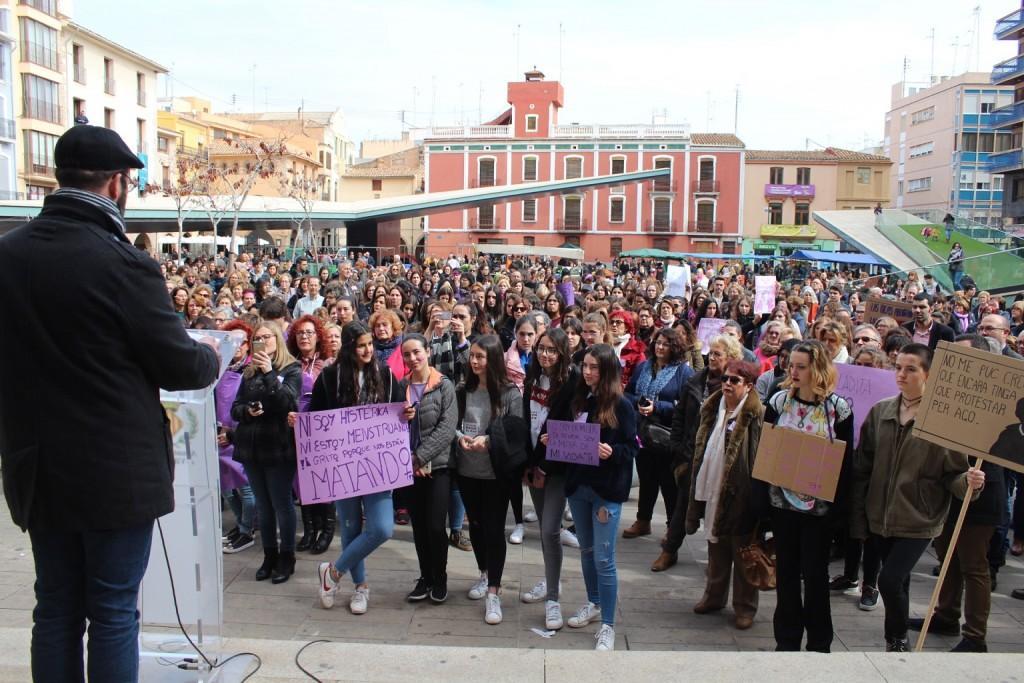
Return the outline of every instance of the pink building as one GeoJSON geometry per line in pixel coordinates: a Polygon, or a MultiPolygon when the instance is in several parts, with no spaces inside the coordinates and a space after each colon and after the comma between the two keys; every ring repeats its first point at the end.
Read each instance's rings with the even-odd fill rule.
{"type": "Polygon", "coordinates": [[[430,128],[423,137],[425,188],[429,193],[530,182],[592,177],[667,167],[671,168],[671,178],[590,189],[549,197],[521,200],[431,215],[424,219],[426,253],[434,256],[463,251],[475,243],[557,247],[567,243],[584,248],[588,260],[607,260],[622,251],[640,248],[657,248],[671,251],[739,253],[742,231],[743,143],[733,134],[691,134],[686,124],[632,125],[560,125],[557,118],[565,97],[561,83],[544,80],[542,72],[526,72],[525,81],[508,83],[509,109],[496,119],[480,126],[451,126],[430,128]]]}

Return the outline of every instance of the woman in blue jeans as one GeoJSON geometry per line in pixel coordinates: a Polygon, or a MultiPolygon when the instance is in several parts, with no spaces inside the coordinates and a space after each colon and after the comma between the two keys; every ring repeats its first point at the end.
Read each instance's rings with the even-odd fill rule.
{"type": "Polygon", "coordinates": [[[588,348],[581,362],[581,375],[572,404],[574,421],[600,424],[598,465],[571,464],[567,467],[565,488],[580,544],[582,569],[589,601],[567,622],[570,627],[581,628],[599,619],[603,624],[597,634],[596,651],[614,650],[614,619],[618,584],[615,557],[615,545],[622,504],[628,498],[632,478],[633,460],[637,452],[636,413],[623,394],[620,376],[621,366],[613,348],[606,344],[597,344],[588,348]]]}
{"type": "MultiPolygon", "coordinates": [[[[326,609],[332,608],[342,575],[348,573],[355,587],[349,603],[350,611],[357,616],[367,611],[370,590],[366,579],[365,558],[392,536],[394,524],[391,490],[335,501],[343,551],[333,563],[323,562],[318,566],[320,603],[326,609]]],[[[370,329],[362,322],[354,321],[344,326],[337,361],[323,370],[314,384],[309,409],[313,411],[347,408],[359,405],[404,401],[404,391],[387,366],[379,362],[375,353],[370,329]]]]}

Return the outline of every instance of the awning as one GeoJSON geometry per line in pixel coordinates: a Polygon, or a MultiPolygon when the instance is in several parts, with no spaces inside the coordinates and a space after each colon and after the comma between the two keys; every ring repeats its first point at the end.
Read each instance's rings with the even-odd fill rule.
{"type": "Polygon", "coordinates": [[[512,245],[480,244],[476,244],[471,246],[477,253],[486,254],[506,254],[511,255],[546,256],[559,259],[584,260],[584,250],[579,248],[536,247],[538,246],[512,245]]]}
{"type": "Polygon", "coordinates": [[[874,265],[889,266],[890,264],[874,256],[866,254],[842,252],[830,252],[811,250],[796,250],[788,258],[797,260],[820,261],[847,264],[874,265]]]}

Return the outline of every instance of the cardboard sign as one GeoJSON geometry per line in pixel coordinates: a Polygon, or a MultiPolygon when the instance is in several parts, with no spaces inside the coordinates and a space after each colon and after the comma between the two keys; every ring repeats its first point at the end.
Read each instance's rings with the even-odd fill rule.
{"type": "Polygon", "coordinates": [[[665,281],[666,285],[665,295],[673,297],[687,297],[690,286],[690,269],[689,265],[668,265],[666,269],[665,281]]]}
{"type": "Polygon", "coordinates": [[[1024,472],[1024,361],[963,346],[940,341],[935,353],[925,390],[912,432],[915,436],[959,452],[978,456],[1019,472],[1024,472]]]}
{"type": "Polygon", "coordinates": [[[766,425],[762,430],[752,474],[753,478],[786,488],[792,491],[824,500],[834,502],[837,487],[845,452],[845,442],[838,440],[830,441],[825,438],[790,429],[766,425]]]}
{"type": "Polygon", "coordinates": [[[714,337],[719,336],[727,320],[715,318],[702,318],[698,324],[697,335],[701,345],[701,349],[702,353],[706,354],[711,341],[714,337]]]}
{"type": "Polygon", "coordinates": [[[838,374],[838,382],[835,393],[847,400],[853,410],[854,424],[854,446],[858,445],[862,426],[871,408],[881,400],[898,394],[899,390],[896,384],[894,371],[848,364],[835,364],[838,374]]]}
{"type": "Polygon", "coordinates": [[[400,418],[405,407],[404,403],[390,403],[297,414],[295,429],[298,485],[302,504],[322,503],[401,488],[413,484],[412,461],[408,424],[400,418]]]}
{"type": "Polygon", "coordinates": [[[913,312],[912,303],[892,300],[879,297],[869,297],[865,304],[864,318],[863,319],[865,323],[873,324],[879,319],[883,317],[893,317],[900,325],[913,319],[913,312]]]}
{"type": "Polygon", "coordinates": [[[754,313],[755,315],[772,313],[774,311],[776,290],[777,285],[775,276],[755,276],[755,290],[754,313]]]}
{"type": "Polygon", "coordinates": [[[581,465],[599,466],[598,448],[600,441],[600,425],[596,423],[548,420],[547,425],[548,442],[545,456],[549,460],[581,465]]]}

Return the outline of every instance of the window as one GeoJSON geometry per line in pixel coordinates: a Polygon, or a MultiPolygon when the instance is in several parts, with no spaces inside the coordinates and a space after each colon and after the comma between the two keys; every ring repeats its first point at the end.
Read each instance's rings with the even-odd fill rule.
{"type": "Polygon", "coordinates": [[[934,142],[928,142],[912,146],[909,149],[910,158],[916,158],[933,154],[934,148],[934,142]]]}
{"type": "Polygon", "coordinates": [[[535,237],[531,236],[525,236],[524,239],[524,246],[531,246],[529,247],[535,246],[535,237]]]}
{"type": "Polygon", "coordinates": [[[522,208],[522,221],[525,223],[532,223],[537,221],[537,199],[528,199],[523,201],[522,208]]]}
{"type": "Polygon", "coordinates": [[[901,196],[904,192],[904,181],[900,180],[899,182],[898,180],[897,194],[901,196]]]}
{"type": "Polygon", "coordinates": [[[581,240],[579,235],[567,235],[563,238],[565,243],[577,248],[581,246],[581,240]]]}
{"type": "Polygon", "coordinates": [[[115,95],[115,90],[114,71],[113,60],[108,58],[104,58],[104,92],[111,95],[115,95]]]}
{"type": "Polygon", "coordinates": [[[61,108],[59,104],[59,85],[55,82],[26,73],[23,77],[24,114],[26,117],[61,124],[61,108]]]}
{"type": "Polygon", "coordinates": [[[583,174],[583,161],[582,157],[567,157],[565,160],[565,179],[571,179],[582,178],[583,174]]]}
{"type": "Polygon", "coordinates": [[[1001,191],[1003,190],[1004,176],[1000,174],[1001,175],[995,175],[991,177],[991,190],[1001,191]]]}
{"type": "Polygon", "coordinates": [[[373,192],[378,192],[382,191],[382,179],[376,178],[371,180],[372,187],[371,188],[373,192]]]}
{"type": "Polygon", "coordinates": [[[784,171],[783,167],[771,167],[769,170],[769,184],[784,184],[784,171]]]}
{"type": "Polygon", "coordinates": [[[113,109],[109,108],[104,108],[104,127],[112,130],[115,126],[115,113],[113,109]]]}
{"type": "Polygon", "coordinates": [[[665,237],[655,237],[653,240],[653,249],[659,249],[665,251],[669,251],[669,238],[665,237]]]}
{"type": "Polygon", "coordinates": [[[29,6],[52,16],[56,16],[57,10],[57,0],[20,0],[21,4],[29,6]]]}
{"type": "Polygon", "coordinates": [[[479,228],[491,228],[495,227],[495,216],[494,205],[479,206],[478,213],[479,228]]]}
{"type": "Polygon", "coordinates": [[[800,185],[811,185],[811,169],[808,167],[798,167],[796,170],[796,183],[800,185]]]}
{"type": "Polygon", "coordinates": [[[667,198],[656,198],[653,203],[653,229],[661,231],[671,231],[672,227],[671,220],[671,200],[667,198]]]}
{"type": "Polygon", "coordinates": [[[908,193],[931,190],[932,181],[932,177],[926,177],[924,178],[910,179],[907,188],[908,193]]]}
{"type": "Polygon", "coordinates": [[[56,136],[36,131],[26,131],[26,140],[28,168],[29,173],[40,175],[48,175],[53,173],[55,166],[53,152],[57,140],[56,136]]]}
{"type": "Polygon", "coordinates": [[[139,153],[148,153],[146,146],[146,123],[144,119],[137,119],[137,128],[138,150],[139,153]]]}
{"type": "Polygon", "coordinates": [[[699,163],[699,180],[706,181],[714,180],[715,176],[715,163],[714,159],[701,159],[699,163]]]}
{"type": "Polygon", "coordinates": [[[795,206],[795,224],[803,226],[809,225],[810,221],[810,213],[809,204],[805,203],[797,203],[795,206]]]}
{"type": "Polygon", "coordinates": [[[137,99],[137,104],[145,108],[146,104],[145,74],[137,71],[136,77],[137,99]]]}
{"type": "Polygon", "coordinates": [[[870,167],[858,167],[856,170],[856,180],[857,184],[871,184],[872,170],[870,167]]]}
{"type": "Polygon", "coordinates": [[[624,223],[625,207],[625,198],[612,196],[610,200],[609,223],[624,223]]]}
{"type": "Polygon", "coordinates": [[[625,157],[620,156],[611,158],[611,174],[620,174],[625,173],[625,166],[626,162],[625,157]]]}
{"type": "Polygon", "coordinates": [[[621,254],[622,250],[622,237],[614,237],[610,239],[610,254],[612,258],[617,258],[621,254]]]}
{"type": "Polygon", "coordinates": [[[159,135],[157,142],[158,142],[158,152],[162,152],[164,153],[168,152],[169,146],[169,142],[167,138],[159,135]]]}
{"type": "Polygon", "coordinates": [[[523,158],[523,181],[534,181],[538,180],[538,158],[535,156],[527,156],[523,158]]]}
{"type": "Polygon", "coordinates": [[[21,26],[22,42],[21,50],[22,60],[43,66],[54,71],[60,71],[57,33],[56,30],[29,18],[23,18],[21,26]]]}
{"type": "Polygon", "coordinates": [[[32,185],[30,184],[25,186],[27,191],[26,197],[31,200],[36,199],[42,199],[53,192],[54,188],[46,186],[32,185]]]}
{"type": "Polygon", "coordinates": [[[771,202],[769,205],[769,224],[774,225],[782,225],[782,216],[783,206],[782,202],[771,202]]]}
{"type": "Polygon", "coordinates": [[[76,83],[86,84],[86,73],[84,63],[84,48],[80,45],[75,44],[72,48],[73,66],[73,77],[76,83]]]}
{"type": "Polygon", "coordinates": [[[539,127],[539,116],[535,114],[526,115],[525,122],[525,132],[537,132],[539,127]]]}
{"type": "MultiPolygon", "coordinates": [[[[654,191],[670,191],[671,187],[671,174],[667,177],[661,177],[654,180],[653,187],[654,191]]],[[[654,169],[671,169],[672,165],[672,160],[669,158],[659,158],[654,160],[654,169]]]]}
{"type": "Polygon", "coordinates": [[[994,152],[1000,152],[1007,151],[1014,148],[1013,141],[1013,137],[1012,133],[995,133],[994,152]]]}
{"type": "Polygon", "coordinates": [[[491,158],[482,158],[478,160],[478,169],[479,187],[490,187],[495,185],[495,159],[491,158]]]}
{"type": "Polygon", "coordinates": [[[566,197],[564,201],[564,225],[566,229],[582,229],[582,199],[579,197],[566,197]]]}
{"type": "Polygon", "coordinates": [[[935,115],[935,109],[933,105],[924,109],[919,110],[911,114],[911,125],[916,125],[928,121],[933,120],[935,115]]]}

